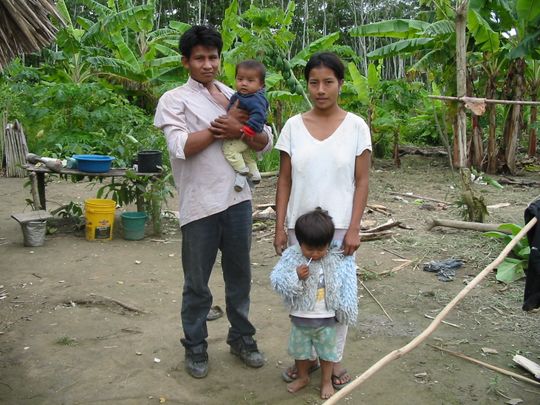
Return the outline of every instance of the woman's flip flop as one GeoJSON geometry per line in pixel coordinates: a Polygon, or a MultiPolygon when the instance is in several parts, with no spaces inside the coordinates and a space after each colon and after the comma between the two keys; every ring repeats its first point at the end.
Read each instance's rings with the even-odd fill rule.
{"type": "Polygon", "coordinates": [[[341,373],[338,375],[332,374],[331,378],[334,389],[339,390],[350,383],[351,381],[351,377],[349,376],[349,378],[347,382],[341,383],[340,382],[345,375],[348,375],[347,369],[343,369],[341,373]]]}
{"type": "MultiPolygon", "coordinates": [[[[282,372],[282,378],[285,382],[289,383],[293,382],[296,378],[292,378],[289,374],[289,372],[293,374],[297,374],[297,371],[295,366],[294,365],[289,367],[282,372]]],[[[320,368],[320,364],[317,360],[317,363],[312,365],[309,369],[307,373],[311,374],[316,371],[320,368]]]]}

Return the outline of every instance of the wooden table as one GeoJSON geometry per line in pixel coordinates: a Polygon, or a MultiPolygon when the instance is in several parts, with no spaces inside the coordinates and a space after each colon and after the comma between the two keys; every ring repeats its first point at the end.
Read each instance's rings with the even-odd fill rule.
{"type": "MultiPolygon", "coordinates": [[[[59,172],[53,171],[44,166],[38,165],[26,164],[24,167],[28,173],[32,183],[34,204],[36,209],[46,210],[46,189],[45,174],[71,175],[75,175],[93,177],[99,177],[103,178],[110,177],[126,177],[126,173],[129,169],[114,168],[104,173],[94,173],[84,172],[77,169],[68,168],[64,168],[59,172]],[[37,181],[37,196],[35,196],[35,189],[34,185],[37,181]]],[[[161,172],[149,173],[141,173],[135,172],[138,179],[139,178],[154,176],[161,176],[161,172]]],[[[140,211],[141,209],[142,203],[138,197],[137,199],[137,206],[140,211]]]]}

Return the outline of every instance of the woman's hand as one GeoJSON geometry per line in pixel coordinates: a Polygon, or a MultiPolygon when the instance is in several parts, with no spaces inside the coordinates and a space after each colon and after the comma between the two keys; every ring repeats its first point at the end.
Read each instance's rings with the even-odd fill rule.
{"type": "Polygon", "coordinates": [[[359,248],[361,240],[360,236],[358,231],[354,231],[350,229],[348,229],[343,239],[342,246],[343,251],[344,255],[351,255],[359,248]]]}
{"type": "Polygon", "coordinates": [[[309,276],[309,268],[307,264],[303,264],[299,266],[296,269],[299,280],[304,280],[308,278],[309,276]]]}
{"type": "Polygon", "coordinates": [[[278,229],[277,228],[275,232],[274,243],[274,247],[277,254],[277,255],[281,256],[283,251],[286,249],[288,239],[286,231],[282,228],[278,229]]]}

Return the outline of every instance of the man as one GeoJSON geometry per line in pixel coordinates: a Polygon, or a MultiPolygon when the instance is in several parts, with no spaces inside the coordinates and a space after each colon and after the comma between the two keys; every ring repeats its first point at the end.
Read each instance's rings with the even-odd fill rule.
{"type": "Polygon", "coordinates": [[[227,339],[231,351],[250,367],[261,367],[265,362],[253,337],[256,330],[248,319],[251,281],[250,256],[252,220],[251,191],[248,186],[240,192],[234,190],[235,172],[225,159],[222,150],[222,140],[240,138],[256,151],[266,151],[272,148],[272,138],[269,130],[248,137],[241,131],[248,114],[237,108],[233,108],[227,112],[228,101],[234,91],[215,79],[219,71],[222,37],[215,29],[204,26],[194,26],[182,35],[180,42],[181,62],[191,75],[185,84],[167,92],[160,98],[156,112],[154,125],[163,130],[166,138],[172,169],[180,200],[179,212],[182,235],[182,263],[184,275],[184,283],[181,313],[184,337],[181,341],[185,349],[185,369],[194,378],[203,378],[208,374],[207,336],[207,316],[212,303],[212,296],[208,283],[218,250],[222,252],[221,263],[225,283],[226,311],[230,326],[227,339]]]}

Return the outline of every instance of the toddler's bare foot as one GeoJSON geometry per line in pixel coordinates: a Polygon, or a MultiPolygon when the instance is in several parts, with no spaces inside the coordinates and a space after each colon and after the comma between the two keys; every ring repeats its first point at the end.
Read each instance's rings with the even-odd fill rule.
{"type": "Polygon", "coordinates": [[[287,385],[287,391],[291,393],[297,392],[308,385],[310,380],[308,376],[304,378],[298,378],[291,383],[287,385]]]}
{"type": "Polygon", "coordinates": [[[327,399],[331,397],[335,392],[335,391],[330,381],[328,382],[321,382],[321,385],[320,389],[321,395],[320,394],[321,399],[327,399]]]}

